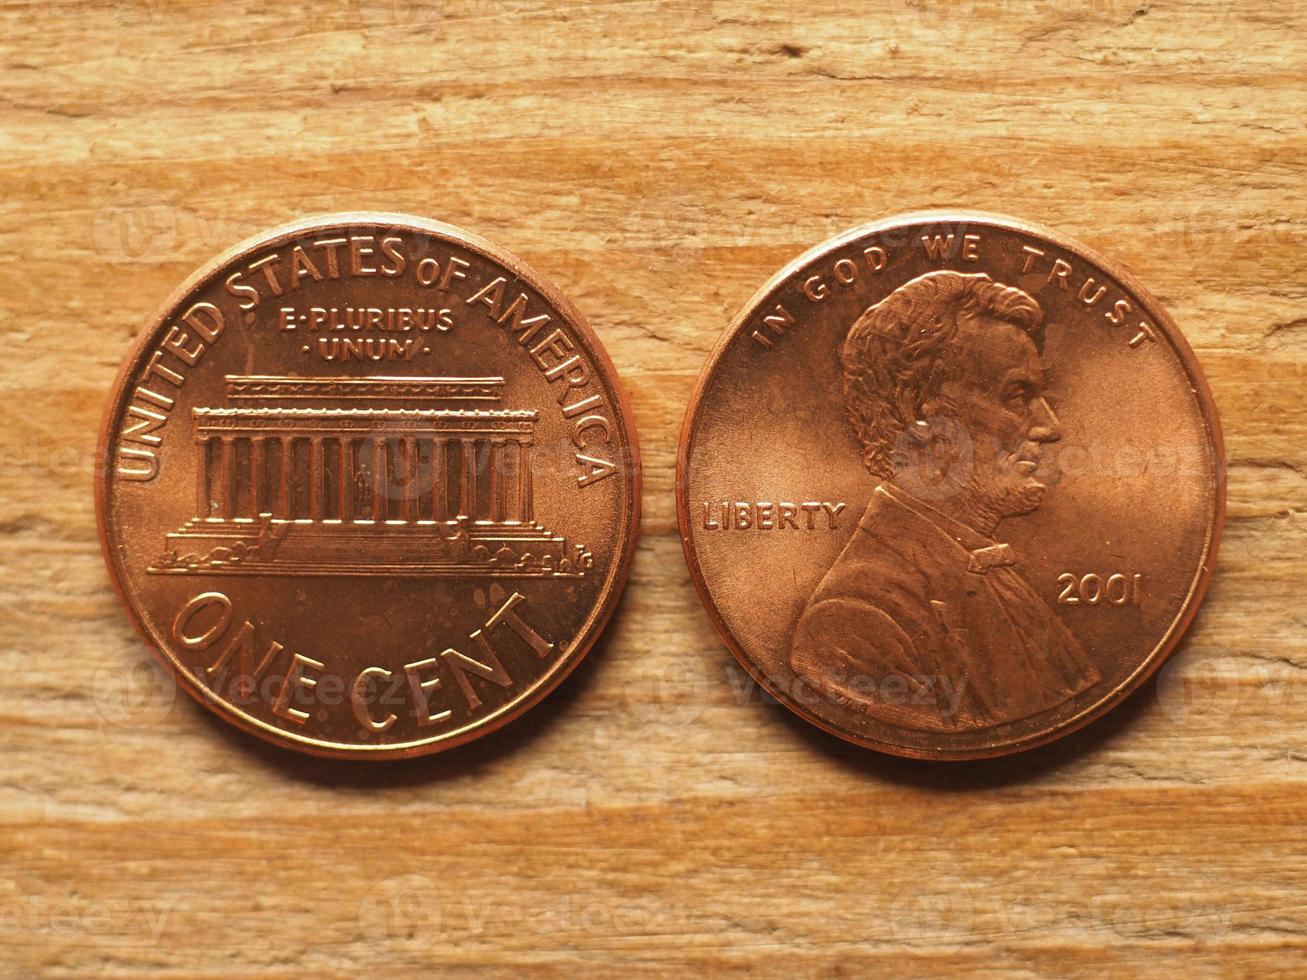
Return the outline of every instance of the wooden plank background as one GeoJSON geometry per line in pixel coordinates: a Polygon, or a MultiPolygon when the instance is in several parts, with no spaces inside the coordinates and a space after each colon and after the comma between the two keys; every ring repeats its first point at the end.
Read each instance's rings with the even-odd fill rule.
{"type": "Polygon", "coordinates": [[[165,0],[0,0],[0,837],[0,972],[7,976],[298,977],[302,975],[746,971],[785,975],[1302,975],[1307,965],[1307,620],[1304,609],[1307,479],[1307,195],[1307,12],[1294,0],[787,2],[780,0],[367,0],[188,2],[165,0]],[[1004,762],[948,766],[900,763],[840,744],[762,700],[717,641],[689,583],[674,526],[673,457],[682,410],[706,353],[731,314],[786,260],[844,228],[903,209],[954,205],[1007,212],[1053,225],[1122,261],[1166,304],[1196,349],[1222,412],[1229,452],[1229,521],[1214,585],[1179,657],[1119,712],[1060,744],[1004,762]],[[248,234],[297,215],[361,207],[437,216],[499,241],[556,282],[592,320],[631,392],[647,461],[644,536],[623,607],[587,663],[545,704],[504,731],[451,754],[393,765],[345,765],[274,750],[213,719],[161,678],[115,602],[97,547],[90,482],[101,404],[130,339],[168,292],[199,263],[248,234]]]}

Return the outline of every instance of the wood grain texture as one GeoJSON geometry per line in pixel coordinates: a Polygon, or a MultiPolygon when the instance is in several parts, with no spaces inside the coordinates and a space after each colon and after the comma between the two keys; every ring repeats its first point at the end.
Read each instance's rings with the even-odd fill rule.
{"type": "Polygon", "coordinates": [[[0,0],[0,779],[0,972],[7,976],[286,977],[352,975],[754,972],[779,975],[1301,975],[1307,967],[1307,400],[1307,123],[1307,14],[1297,0],[860,2],[441,0],[198,3],[163,0],[0,0]],[[729,317],[784,261],[842,229],[898,210],[957,205],[1011,213],[1054,226],[1121,261],[1163,301],[1195,347],[1221,410],[1229,453],[1229,522],[1213,587],[1181,651],[1160,679],[1103,721],[1055,746],[1003,762],[956,766],[908,764],[845,747],[762,700],[717,641],[689,583],[674,527],[673,460],[681,413],[705,355],[729,317]],[[446,756],[373,768],[297,757],[236,733],[161,681],[115,600],[98,551],[90,488],[100,407],[131,338],[171,289],[201,262],[249,233],[307,213],[360,208],[409,211],[457,223],[505,245],[556,282],[590,318],[629,386],[646,457],[644,536],[624,604],[590,659],[543,705],[502,732],[446,756]]]}

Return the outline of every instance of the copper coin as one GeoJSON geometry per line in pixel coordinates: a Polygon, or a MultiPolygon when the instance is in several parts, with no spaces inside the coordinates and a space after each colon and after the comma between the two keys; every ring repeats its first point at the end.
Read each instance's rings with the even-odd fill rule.
{"type": "Polygon", "coordinates": [[[327,216],[280,227],[237,246],[200,269],[177,290],[138,338],[114,386],[101,433],[97,507],[107,567],[135,623],[188,691],[223,717],[270,742],[321,755],[376,758],[424,754],[462,743],[501,726],[540,700],[578,664],[608,620],[627,576],[637,534],[640,494],[639,455],[631,416],[612,364],[586,321],[552,285],[504,249],[446,224],[400,215],[359,213],[327,216]]]}
{"type": "Polygon", "coordinates": [[[681,536],[693,579],[720,635],[745,668],[781,702],[816,725],[863,746],[913,758],[962,759],[1006,754],[1048,742],[1100,717],[1138,687],[1176,646],[1207,586],[1224,516],[1223,448],[1215,408],[1194,356],[1173,321],[1125,270],[1065,236],[1026,222],[980,213],[934,212],[901,216],[854,230],[806,253],[785,267],[752,298],[721,339],[701,375],[686,417],[678,458],[677,491],[681,536]]]}

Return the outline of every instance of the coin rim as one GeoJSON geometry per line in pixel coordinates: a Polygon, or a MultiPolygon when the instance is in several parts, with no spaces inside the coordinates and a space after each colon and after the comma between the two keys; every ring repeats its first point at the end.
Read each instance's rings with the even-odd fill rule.
{"type": "Polygon", "coordinates": [[[449,750],[500,729],[532,708],[558,687],[586,657],[609,622],[628,582],[640,531],[642,492],[642,466],[635,421],[627,394],[611,358],[584,316],[553,284],[516,255],[477,234],[439,220],[395,212],[349,211],[313,215],[278,225],[243,240],[203,264],[172,291],[135,338],[118,371],[102,416],[96,451],[95,504],[101,550],[115,591],[138,634],[193,698],[227,722],[274,745],[326,758],[377,760],[411,758],[449,750]],[[307,737],[262,721],[204,688],[169,652],[166,644],[139,612],[128,591],[126,570],[110,537],[109,505],[113,468],[109,459],[110,437],[123,410],[126,395],[140,361],[183,302],[242,256],[315,232],[351,226],[377,226],[430,235],[480,255],[527,283],[568,323],[602,371],[623,434],[629,477],[626,482],[624,529],[616,543],[614,564],[603,593],[579,628],[570,651],[517,698],[460,730],[423,740],[386,745],[357,745],[307,737]]]}
{"type": "Polygon", "coordinates": [[[751,678],[776,700],[808,722],[850,743],[899,757],[935,761],[962,761],[1001,757],[1033,749],[1062,738],[1104,716],[1143,685],[1174,652],[1207,592],[1224,527],[1226,504],[1226,455],[1219,417],[1211,391],[1188,341],[1162,305],[1125,267],[1066,235],[1044,225],[993,212],[968,209],[927,209],[896,214],[855,227],[803,252],[770,277],[744,304],[719,337],[701,369],[685,413],[678,446],[675,481],[678,530],[692,582],[718,636],[751,678]],[[1156,645],[1124,679],[1098,701],[1058,724],[1018,738],[965,749],[907,746],[848,731],[820,717],[772,683],[730,631],[716,605],[696,557],[690,525],[687,473],[698,413],[722,356],[759,308],[773,293],[809,264],[868,236],[928,223],[981,225],[1041,238],[1113,277],[1143,308],[1170,343],[1188,377],[1206,429],[1213,460],[1215,492],[1200,559],[1181,608],[1156,645]]]}

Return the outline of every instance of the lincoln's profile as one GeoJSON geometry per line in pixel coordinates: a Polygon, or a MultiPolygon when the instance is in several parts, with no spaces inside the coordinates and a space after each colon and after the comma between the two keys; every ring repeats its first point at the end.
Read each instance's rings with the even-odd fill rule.
{"type": "Polygon", "coordinates": [[[1002,519],[1036,511],[1047,488],[1035,476],[1044,446],[1060,438],[1059,422],[1044,395],[1042,310],[1029,294],[979,275],[941,271],[920,275],[869,309],[850,328],[841,353],[846,407],[867,468],[878,483],[859,526],[806,605],[793,638],[791,664],[798,677],[823,694],[894,725],[932,731],[956,731],[1004,724],[1056,707],[1100,679],[1078,642],[1017,569],[1018,557],[993,537],[1002,519]]]}

